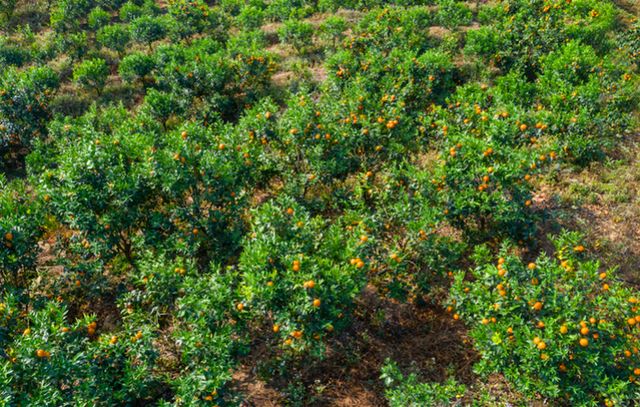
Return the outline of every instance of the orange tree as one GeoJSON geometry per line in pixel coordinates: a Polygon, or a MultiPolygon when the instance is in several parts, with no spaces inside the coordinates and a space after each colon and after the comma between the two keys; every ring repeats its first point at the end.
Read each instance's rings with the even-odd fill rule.
{"type": "Polygon", "coordinates": [[[435,108],[433,113],[425,117],[425,126],[442,139],[439,165],[435,169],[433,180],[448,218],[470,236],[483,239],[489,234],[505,234],[520,238],[531,236],[534,231],[535,214],[531,210],[533,199],[533,177],[558,160],[560,156],[553,140],[547,138],[546,125],[534,116],[535,109],[514,104],[513,87],[517,87],[520,93],[531,92],[532,86],[522,82],[518,75],[511,75],[491,89],[484,85],[469,85],[458,89],[446,109],[435,108]]]}
{"type": "Polygon", "coordinates": [[[468,280],[465,272],[456,273],[450,297],[450,309],[455,320],[460,318],[469,325],[471,337],[482,358],[476,367],[481,373],[500,372],[521,391],[529,395],[539,394],[573,404],[592,405],[599,403],[625,403],[638,398],[639,390],[636,380],[640,367],[638,326],[640,322],[637,293],[616,280],[615,270],[603,270],[597,262],[588,260],[588,255],[579,235],[572,233],[564,233],[553,239],[556,249],[554,259],[542,255],[528,263],[514,254],[511,245],[504,244],[496,263],[492,262],[488,250],[482,245],[475,253],[477,267],[470,273],[473,280],[468,280]]]}
{"type": "Polygon", "coordinates": [[[23,306],[16,296],[9,294],[0,298],[0,345],[3,350],[3,358],[0,365],[0,397],[6,402],[32,405],[63,404],[126,403],[141,402],[154,393],[157,383],[150,370],[155,357],[149,337],[143,338],[142,330],[130,335],[125,334],[96,337],[96,318],[87,316],[70,323],[66,314],[66,307],[57,301],[40,298],[33,302],[27,315],[23,314],[23,306]]]}
{"type": "Polygon", "coordinates": [[[25,150],[30,148],[34,139],[45,136],[47,124],[52,117],[49,106],[53,93],[59,86],[59,78],[51,68],[45,67],[30,67],[24,70],[19,70],[12,68],[6,70],[0,78],[0,152],[3,156],[3,161],[10,163],[15,162],[16,158],[24,156],[25,150]]]}
{"type": "Polygon", "coordinates": [[[147,120],[143,115],[131,118],[123,108],[111,108],[103,111],[93,110],[75,121],[55,122],[51,127],[55,143],[43,146],[40,151],[32,156],[32,166],[43,171],[42,189],[50,198],[50,208],[60,222],[84,235],[86,252],[109,257],[120,253],[133,265],[136,242],[196,256],[206,265],[214,257],[221,259],[235,250],[243,229],[240,215],[254,175],[241,151],[210,128],[194,124],[165,133],[161,140],[155,135],[163,131],[154,119],[147,120]],[[76,166],[79,161],[85,163],[84,167],[76,166]]]}
{"type": "Polygon", "coordinates": [[[245,241],[244,248],[238,263],[239,281],[236,289],[238,301],[235,307],[238,318],[249,321],[254,326],[265,326],[276,345],[283,348],[286,353],[310,352],[318,357],[324,354],[323,339],[337,329],[345,327],[349,321],[348,314],[356,297],[366,282],[368,242],[357,215],[348,215],[331,223],[317,216],[311,216],[306,209],[287,196],[281,196],[273,201],[267,202],[252,212],[251,217],[252,229],[245,241]]]}
{"type": "Polygon", "coordinates": [[[3,285],[2,292],[16,288],[28,288],[29,280],[34,274],[37,256],[39,252],[38,241],[43,233],[43,212],[41,208],[41,202],[34,198],[33,194],[24,182],[18,181],[8,182],[2,174],[0,175],[0,276],[3,285]]]}
{"type": "Polygon", "coordinates": [[[125,330],[120,335],[139,337],[139,340],[153,340],[159,338],[170,347],[169,353],[154,344],[150,350],[159,355],[154,369],[159,369],[159,374],[155,375],[176,404],[190,404],[211,401],[220,403],[230,395],[226,385],[231,379],[229,371],[235,364],[235,357],[243,353],[245,339],[244,324],[235,322],[234,315],[236,301],[233,290],[237,283],[237,274],[230,270],[220,270],[214,265],[204,271],[198,269],[193,261],[178,257],[171,261],[161,253],[147,252],[141,258],[136,269],[129,276],[129,291],[118,299],[125,330]],[[174,359],[172,365],[163,365],[169,356],[174,359]]]}

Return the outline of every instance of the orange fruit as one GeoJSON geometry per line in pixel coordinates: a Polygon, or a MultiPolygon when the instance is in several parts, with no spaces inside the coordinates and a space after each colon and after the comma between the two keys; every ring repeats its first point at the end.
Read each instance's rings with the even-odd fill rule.
{"type": "Polygon", "coordinates": [[[243,303],[239,303],[236,305],[236,309],[239,311],[243,311],[244,307],[244,304],[243,303]]]}
{"type": "Polygon", "coordinates": [[[530,270],[534,270],[536,268],[536,264],[534,263],[529,263],[527,267],[530,270]]]}
{"type": "Polygon", "coordinates": [[[543,306],[543,304],[542,303],[538,301],[539,302],[534,303],[533,307],[532,308],[537,311],[541,310],[543,306]]]}
{"type": "Polygon", "coordinates": [[[38,349],[36,352],[37,357],[41,358],[45,358],[50,356],[50,354],[49,352],[42,349],[38,349]]]}
{"type": "Polygon", "coordinates": [[[292,266],[293,271],[297,271],[296,272],[300,270],[300,261],[296,260],[294,260],[292,266]]]}
{"type": "Polygon", "coordinates": [[[589,328],[585,327],[582,327],[580,331],[581,334],[583,335],[587,335],[589,332],[589,328]]]}
{"type": "Polygon", "coordinates": [[[310,281],[307,281],[303,284],[304,288],[311,289],[313,289],[315,286],[315,282],[312,280],[308,280],[310,281]]]}
{"type": "Polygon", "coordinates": [[[272,328],[272,329],[274,333],[278,333],[280,328],[281,327],[277,324],[274,324],[272,328]]]}
{"type": "Polygon", "coordinates": [[[568,329],[566,325],[562,325],[560,328],[560,333],[562,334],[566,334],[568,331],[568,329]]]}
{"type": "Polygon", "coordinates": [[[540,350],[544,350],[547,347],[545,342],[541,341],[537,344],[537,348],[540,350]]]}
{"type": "Polygon", "coordinates": [[[579,341],[580,346],[585,347],[587,347],[589,343],[589,340],[585,338],[581,338],[579,341]]]}
{"type": "Polygon", "coordinates": [[[321,303],[320,299],[316,298],[315,298],[312,303],[315,308],[320,307],[321,303]]]}

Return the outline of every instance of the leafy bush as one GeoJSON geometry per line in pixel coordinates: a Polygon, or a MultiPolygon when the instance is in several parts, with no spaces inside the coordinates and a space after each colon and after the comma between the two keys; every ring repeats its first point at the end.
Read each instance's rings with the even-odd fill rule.
{"type": "Polygon", "coordinates": [[[123,80],[130,82],[137,80],[144,81],[152,72],[155,67],[155,62],[152,56],[139,52],[135,52],[124,57],[120,63],[118,71],[123,80]]]}
{"type": "Polygon", "coordinates": [[[109,23],[111,19],[111,15],[106,11],[99,7],[95,7],[97,8],[92,9],[88,16],[88,22],[90,29],[97,30],[105,26],[109,23]]]}
{"type": "Polygon", "coordinates": [[[99,95],[101,94],[109,74],[109,68],[107,65],[105,60],[97,58],[81,61],[74,67],[73,74],[73,80],[78,84],[88,89],[94,90],[99,95]]]}
{"type": "Polygon", "coordinates": [[[466,390],[465,386],[456,382],[454,379],[449,379],[444,383],[423,383],[418,381],[417,375],[413,373],[408,376],[404,376],[398,367],[397,364],[387,359],[381,371],[381,376],[386,388],[385,395],[391,407],[445,406],[458,405],[455,400],[461,398],[466,390]]]}
{"type": "Polygon", "coordinates": [[[131,39],[130,31],[126,25],[117,24],[102,27],[102,28],[97,31],[97,40],[100,45],[115,51],[122,57],[131,39]]]}
{"type": "Polygon", "coordinates": [[[292,19],[284,22],[277,32],[281,42],[291,44],[297,51],[301,53],[306,50],[307,50],[313,45],[312,42],[314,30],[313,26],[309,23],[302,21],[292,19]]]}
{"type": "Polygon", "coordinates": [[[15,10],[17,4],[17,0],[0,0],[0,23],[5,23],[10,21],[12,17],[15,10]]]}
{"type": "Polygon", "coordinates": [[[464,272],[456,273],[451,295],[451,302],[455,319],[461,318],[469,324],[471,337],[482,358],[476,368],[483,373],[500,372],[521,391],[530,395],[539,394],[576,405],[593,405],[597,403],[625,403],[637,398],[638,392],[634,370],[638,365],[638,336],[637,293],[615,280],[615,270],[602,270],[599,264],[586,258],[587,253],[579,235],[572,233],[564,233],[553,240],[556,250],[554,260],[544,255],[527,264],[513,254],[511,246],[503,244],[497,264],[492,263],[486,248],[480,246],[475,255],[477,267],[472,272],[475,281],[466,281],[464,272]]]}
{"type": "Polygon", "coordinates": [[[67,33],[77,31],[80,29],[80,24],[90,11],[92,2],[88,0],[56,0],[53,5],[50,15],[50,19],[51,27],[58,33],[67,33]]]}
{"type": "Polygon", "coordinates": [[[137,18],[130,23],[132,38],[137,42],[147,44],[150,50],[152,47],[153,42],[164,39],[168,32],[167,20],[162,17],[142,16],[137,18]]]}
{"type": "Polygon", "coordinates": [[[437,3],[438,7],[437,16],[437,20],[441,25],[451,29],[457,28],[458,26],[469,25],[472,19],[472,12],[464,3],[453,0],[438,0],[437,3]]]}
{"type": "Polygon", "coordinates": [[[348,320],[346,315],[355,297],[363,287],[364,281],[362,270],[366,265],[364,255],[367,246],[359,236],[357,232],[366,233],[357,227],[339,222],[331,224],[318,217],[311,217],[305,209],[288,197],[280,196],[277,201],[264,204],[253,212],[251,233],[245,242],[238,266],[242,278],[237,287],[239,302],[236,307],[241,317],[261,321],[271,327],[272,334],[284,349],[298,352],[309,350],[321,357],[324,351],[321,340],[336,328],[344,327],[348,320]]]}
{"type": "Polygon", "coordinates": [[[42,137],[46,134],[46,129],[48,122],[51,118],[51,113],[48,106],[55,90],[59,87],[59,78],[52,69],[45,67],[31,67],[23,71],[11,68],[4,72],[0,80],[0,151],[4,154],[11,153],[14,157],[7,157],[6,163],[9,163],[16,159],[15,155],[20,156],[24,155],[23,148],[30,148],[34,139],[42,137]]]}
{"type": "Polygon", "coordinates": [[[8,183],[4,176],[0,174],[0,260],[1,266],[0,275],[3,285],[2,293],[14,288],[27,288],[29,280],[35,271],[36,259],[39,252],[38,241],[42,233],[43,215],[40,204],[33,196],[25,182],[16,181],[8,183]]]}
{"type": "Polygon", "coordinates": [[[344,39],[344,32],[346,31],[347,25],[346,21],[342,18],[334,16],[328,18],[320,25],[320,30],[325,41],[329,42],[335,49],[338,43],[344,39]]]}

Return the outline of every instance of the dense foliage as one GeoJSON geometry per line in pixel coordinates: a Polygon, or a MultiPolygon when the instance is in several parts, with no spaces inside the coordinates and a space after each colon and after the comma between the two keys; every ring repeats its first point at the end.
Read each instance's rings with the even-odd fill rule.
{"type": "MultiPolygon", "coordinates": [[[[475,370],[482,375],[501,373],[526,403],[539,397],[558,405],[626,405],[640,398],[639,293],[615,276],[615,264],[603,269],[576,232],[561,232],[554,240],[555,250],[543,250],[541,225],[550,216],[541,205],[540,179],[584,167],[607,156],[636,128],[640,93],[638,21],[610,0],[506,0],[470,4],[458,1],[154,0],[54,0],[33,2],[0,0],[0,401],[10,405],[238,405],[243,398],[233,373],[247,359],[267,379],[290,384],[283,390],[293,399],[301,366],[315,366],[362,324],[361,300],[367,291],[393,304],[446,306],[454,320],[464,321],[479,359],[475,370]]],[[[476,395],[451,372],[443,383],[423,381],[419,372],[388,360],[381,367],[381,390],[391,406],[474,404],[476,395]]]]}

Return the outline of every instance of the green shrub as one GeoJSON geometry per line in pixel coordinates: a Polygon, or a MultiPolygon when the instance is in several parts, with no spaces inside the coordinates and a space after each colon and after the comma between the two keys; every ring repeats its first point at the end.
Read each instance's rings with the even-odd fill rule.
{"type": "Polygon", "coordinates": [[[164,39],[168,32],[168,27],[167,20],[162,17],[142,16],[137,18],[130,23],[132,39],[137,42],[147,44],[150,50],[152,47],[153,42],[164,39]]]}
{"type": "Polygon", "coordinates": [[[391,407],[407,407],[432,406],[447,406],[458,405],[455,400],[460,399],[466,391],[466,386],[458,383],[453,379],[449,379],[443,383],[424,383],[419,381],[417,375],[413,373],[408,376],[404,376],[396,364],[387,358],[381,370],[381,378],[386,387],[385,396],[388,402],[391,407]]]}
{"type": "Polygon", "coordinates": [[[34,139],[42,138],[46,133],[46,128],[51,116],[49,105],[54,91],[59,87],[59,79],[53,70],[47,67],[30,67],[23,71],[12,68],[5,71],[0,78],[0,153],[5,154],[10,153],[13,157],[5,157],[7,163],[13,163],[17,156],[24,156],[24,148],[30,148],[34,139]]]}
{"type": "Polygon", "coordinates": [[[292,19],[284,22],[277,32],[281,42],[290,44],[300,53],[311,48],[313,45],[313,36],[314,30],[313,26],[309,23],[302,21],[292,19]]]}
{"type": "Polygon", "coordinates": [[[139,52],[135,52],[128,55],[122,59],[119,65],[118,71],[123,80],[129,82],[140,80],[144,83],[145,79],[151,74],[155,67],[155,62],[152,56],[139,52]]]}
{"type": "Polygon", "coordinates": [[[95,31],[105,26],[110,22],[111,18],[110,13],[99,7],[94,7],[96,8],[92,9],[88,16],[88,23],[90,28],[95,31]]]}
{"type": "Polygon", "coordinates": [[[86,60],[75,65],[73,72],[73,80],[81,86],[95,91],[99,96],[102,92],[109,74],[109,68],[107,65],[105,60],[97,58],[86,60]]]}
{"type": "Polygon", "coordinates": [[[0,270],[0,278],[3,284],[2,292],[6,292],[12,289],[23,289],[28,287],[29,279],[34,276],[37,256],[39,252],[38,241],[43,231],[43,215],[40,203],[28,189],[27,184],[19,181],[9,182],[0,173],[0,262],[2,266],[0,270]]]}
{"type": "Polygon", "coordinates": [[[438,0],[437,5],[438,5],[437,18],[438,23],[441,25],[451,29],[455,29],[459,26],[465,26],[470,24],[472,20],[472,13],[466,4],[453,0],[438,0]]]}
{"type": "Polygon", "coordinates": [[[99,44],[105,47],[117,52],[121,59],[131,39],[131,35],[129,29],[126,25],[117,24],[102,27],[102,28],[97,31],[97,40],[99,44]]]}
{"type": "Polygon", "coordinates": [[[454,319],[461,318],[469,324],[471,337],[482,358],[476,367],[481,373],[500,372],[519,390],[530,396],[537,394],[573,405],[592,405],[611,402],[624,404],[637,398],[638,392],[634,371],[638,365],[637,349],[638,345],[637,327],[640,320],[637,310],[638,293],[616,281],[614,270],[603,271],[597,262],[588,260],[580,236],[574,233],[564,233],[553,240],[556,249],[554,260],[544,255],[527,264],[514,254],[511,246],[503,245],[496,265],[485,248],[479,248],[475,256],[477,268],[472,271],[474,281],[466,281],[464,272],[457,273],[451,294],[451,302],[454,319]]]}

